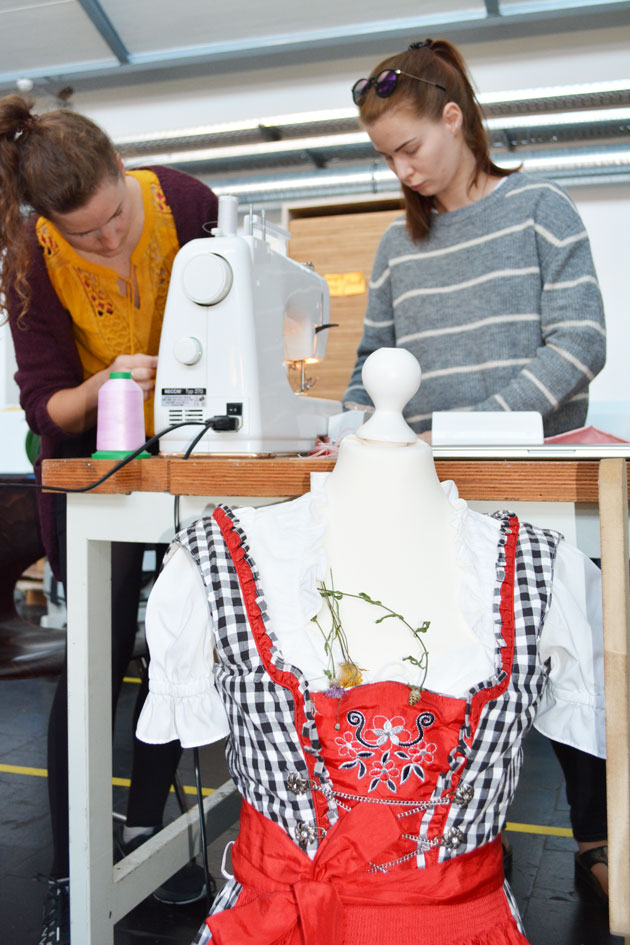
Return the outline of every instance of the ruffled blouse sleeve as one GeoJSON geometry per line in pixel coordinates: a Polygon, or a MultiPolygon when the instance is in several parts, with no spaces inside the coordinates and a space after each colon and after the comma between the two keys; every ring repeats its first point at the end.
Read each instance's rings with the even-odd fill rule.
{"type": "Polygon", "coordinates": [[[174,546],[149,596],[145,620],[147,641],[150,653],[149,674],[149,692],[138,721],[136,735],[142,741],[154,744],[179,739],[183,747],[193,747],[214,742],[226,736],[230,730],[225,710],[214,683],[213,668],[214,629],[201,576],[187,552],[182,547],[174,546]]]}
{"type": "Polygon", "coordinates": [[[563,541],[559,545],[555,564],[551,604],[540,638],[540,657],[549,667],[547,684],[537,710],[534,726],[544,735],[599,757],[605,757],[605,727],[601,572],[581,551],[563,541]]]}

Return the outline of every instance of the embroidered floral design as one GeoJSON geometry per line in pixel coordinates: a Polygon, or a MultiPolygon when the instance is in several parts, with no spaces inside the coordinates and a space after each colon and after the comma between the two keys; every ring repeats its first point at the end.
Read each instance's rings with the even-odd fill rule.
{"type": "Polygon", "coordinates": [[[402,767],[400,775],[400,784],[405,783],[412,774],[422,781],[426,778],[424,769],[420,763],[421,760],[427,765],[433,764],[435,757],[436,745],[431,743],[427,744],[423,742],[419,745],[411,749],[408,754],[402,751],[394,753],[401,759],[406,762],[402,767]]]}
{"type": "Polygon", "coordinates": [[[347,757],[350,759],[340,765],[340,769],[350,770],[356,768],[358,769],[357,774],[358,778],[362,779],[367,772],[366,761],[373,756],[374,752],[363,749],[360,743],[355,738],[352,732],[347,732],[335,739],[335,741],[338,746],[338,752],[341,757],[347,757]]]}
{"type": "Polygon", "coordinates": [[[99,280],[95,275],[85,270],[77,269],[84,289],[93,309],[97,316],[102,317],[105,315],[112,316],[115,310],[115,307],[111,298],[105,290],[103,289],[99,280]]]}
{"type": "Polygon", "coordinates": [[[383,783],[393,794],[397,792],[398,784],[404,784],[412,775],[421,781],[425,781],[425,768],[434,763],[437,745],[424,740],[424,728],[432,725],[435,719],[432,713],[426,712],[420,714],[415,720],[418,733],[416,739],[406,726],[404,718],[400,716],[389,718],[383,715],[375,715],[367,728],[365,716],[359,710],[350,710],[345,718],[356,731],[347,731],[335,738],[339,757],[347,759],[340,764],[340,770],[356,770],[358,781],[370,774],[368,792],[373,792],[383,783]],[[385,751],[379,752],[373,750],[388,745],[385,751]]]}
{"type": "Polygon", "coordinates": [[[396,793],[397,789],[395,782],[400,776],[396,763],[390,756],[390,751],[385,751],[379,760],[373,762],[370,772],[372,779],[367,790],[371,792],[377,788],[380,783],[384,783],[391,792],[396,793]]]}
{"type": "Polygon", "coordinates": [[[347,720],[350,725],[355,728],[357,741],[369,748],[381,747],[389,741],[393,745],[404,747],[410,747],[419,743],[424,737],[424,728],[433,725],[436,717],[430,712],[426,711],[418,714],[415,718],[417,733],[416,738],[405,726],[405,720],[400,715],[390,719],[382,715],[374,716],[370,727],[366,727],[366,718],[360,710],[352,710],[347,713],[347,720]],[[367,736],[375,736],[376,741],[369,741],[367,736]]]}
{"type": "Polygon", "coordinates": [[[365,734],[368,735],[376,736],[376,745],[380,746],[384,744],[389,740],[392,744],[397,745],[402,741],[409,742],[411,738],[411,734],[405,727],[403,717],[397,716],[390,720],[384,716],[375,716],[372,723],[372,728],[366,730],[365,734]],[[402,738],[397,737],[402,734],[402,738]]]}
{"type": "MultiPolygon", "coordinates": [[[[341,757],[354,757],[360,749],[361,747],[358,742],[354,739],[354,735],[350,732],[345,732],[343,736],[336,737],[335,741],[339,748],[338,752],[341,757]]],[[[373,753],[363,753],[369,756],[373,753]]]]}
{"type": "MultiPolygon", "coordinates": [[[[57,241],[54,237],[48,226],[45,222],[40,222],[37,228],[37,232],[38,240],[43,249],[46,256],[51,257],[55,255],[59,252],[59,245],[57,241]]],[[[39,219],[43,221],[43,217],[39,219]]]]}
{"type": "Polygon", "coordinates": [[[433,764],[437,747],[435,743],[425,743],[424,741],[410,750],[409,755],[412,760],[417,761],[422,760],[429,765],[433,764]]]}

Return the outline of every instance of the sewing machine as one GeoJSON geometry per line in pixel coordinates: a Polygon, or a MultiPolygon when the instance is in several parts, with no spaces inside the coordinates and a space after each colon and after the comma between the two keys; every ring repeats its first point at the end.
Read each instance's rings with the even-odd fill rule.
{"type": "MultiPolygon", "coordinates": [[[[329,293],[326,281],[306,265],[295,262],[286,255],[286,242],[291,234],[251,212],[237,233],[238,201],[234,196],[219,197],[218,225],[210,238],[192,240],[181,249],[174,260],[161,335],[155,390],[155,428],[158,432],[170,425],[184,421],[212,420],[212,424],[194,448],[194,454],[269,454],[302,452],[312,449],[316,436],[327,434],[329,417],[341,411],[340,403],[293,392],[288,375],[288,362],[304,365],[324,357],[329,325],[329,293]]],[[[160,438],[161,453],[184,454],[200,428],[186,425],[160,438]]]]}

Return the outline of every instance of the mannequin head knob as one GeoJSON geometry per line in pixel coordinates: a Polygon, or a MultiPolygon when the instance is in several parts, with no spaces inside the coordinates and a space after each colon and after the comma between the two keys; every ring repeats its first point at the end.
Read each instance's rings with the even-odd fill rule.
{"type": "Polygon", "coordinates": [[[417,442],[416,434],[403,418],[403,409],[419,388],[421,377],[421,368],[416,358],[407,349],[397,348],[381,348],[371,354],[365,361],[362,372],[363,383],[375,406],[375,410],[371,417],[356,431],[356,435],[362,439],[404,444],[417,442]]]}

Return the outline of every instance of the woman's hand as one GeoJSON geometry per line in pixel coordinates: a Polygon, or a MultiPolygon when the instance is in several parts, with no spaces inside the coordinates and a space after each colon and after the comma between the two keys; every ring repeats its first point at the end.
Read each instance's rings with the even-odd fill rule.
{"type": "Polygon", "coordinates": [[[154,388],[158,357],[141,354],[133,355],[119,355],[107,369],[98,372],[76,387],[61,390],[52,395],[47,403],[47,411],[53,422],[65,432],[73,434],[81,433],[95,425],[97,417],[98,391],[108,379],[111,371],[130,371],[133,379],[142,389],[145,402],[150,396],[154,388]]]}
{"type": "Polygon", "coordinates": [[[426,431],[417,435],[417,438],[424,441],[430,445],[432,444],[432,435],[431,431],[426,431]]]}
{"type": "Polygon", "coordinates": [[[108,370],[107,377],[111,371],[130,371],[132,379],[142,388],[145,401],[149,398],[154,388],[156,371],[158,359],[157,356],[153,356],[142,354],[135,354],[133,355],[119,355],[112,364],[108,370]]]}

